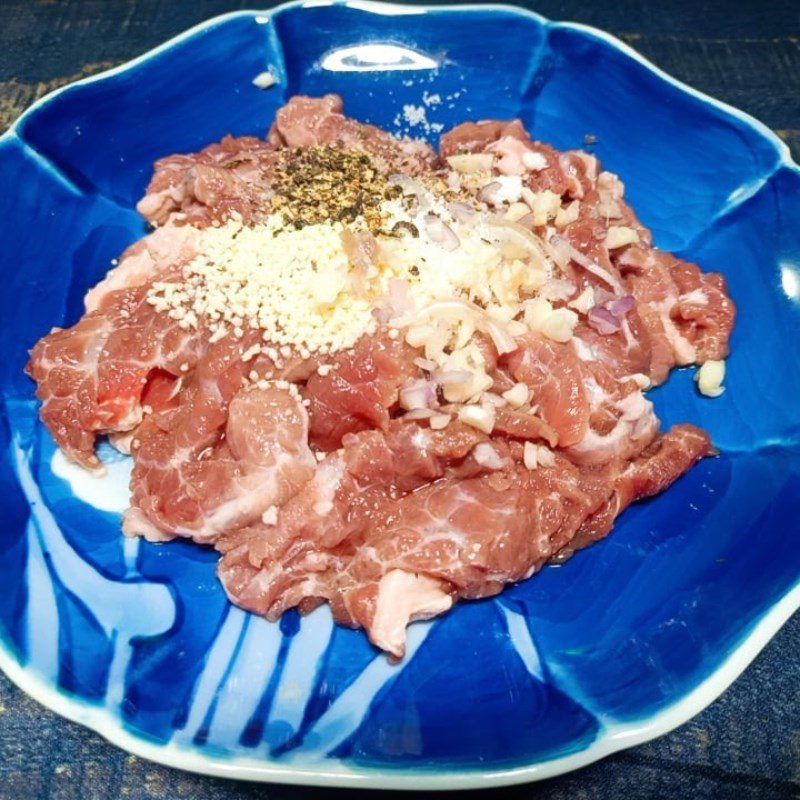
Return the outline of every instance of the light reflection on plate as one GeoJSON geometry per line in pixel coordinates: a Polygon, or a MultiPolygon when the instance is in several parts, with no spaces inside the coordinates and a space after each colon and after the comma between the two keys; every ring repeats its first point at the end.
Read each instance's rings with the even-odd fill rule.
{"type": "Polygon", "coordinates": [[[436,69],[438,65],[436,61],[425,55],[408,48],[386,43],[374,43],[342,48],[335,50],[324,57],[321,63],[323,69],[338,72],[355,72],[436,69]]]}

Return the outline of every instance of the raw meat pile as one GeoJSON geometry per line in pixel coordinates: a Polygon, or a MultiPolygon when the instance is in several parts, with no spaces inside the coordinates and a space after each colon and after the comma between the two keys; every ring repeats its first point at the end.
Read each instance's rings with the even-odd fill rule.
{"type": "MultiPolygon", "coordinates": [[[[34,346],[27,371],[36,382],[42,418],[66,456],[91,471],[103,471],[93,449],[99,435],[134,457],[130,506],[123,520],[124,533],[161,541],[182,536],[218,548],[218,575],[233,603],[274,620],[291,607],[306,613],[326,601],[340,624],[364,628],[374,644],[401,659],[408,622],[445,613],[458,599],[487,597],[608,534],[617,515],[637,499],[658,493],[713,449],[706,433],[687,423],[662,433],[643,390],[664,381],[674,365],[718,364],[726,355],[735,312],[722,278],[653,248],[650,235],[623,200],[623,184],[586,152],[558,152],[531,139],[518,121],[463,123],[441,137],[440,152],[344,117],[339,97],[294,98],[279,112],[267,139],[228,137],[196,154],[162,158],[138,209],[155,229],[125,251],[118,264],[86,297],[86,314],[71,328],[54,330],[34,346]],[[278,219],[275,209],[296,209],[315,176],[299,178],[286,163],[340,163],[341,152],[357,153],[371,186],[385,187],[385,230],[364,222],[358,178],[352,207],[333,228],[302,218],[278,233],[300,244],[342,239],[341,253],[299,265],[315,271],[335,262],[335,290],[314,308],[313,344],[276,339],[282,293],[265,306],[252,288],[271,265],[241,267],[207,257],[278,219]],[[344,297],[350,305],[355,344],[327,345],[330,316],[344,297]],[[287,201],[277,186],[300,187],[287,201]]],[[[316,277],[307,294],[327,281],[316,277]]]]}

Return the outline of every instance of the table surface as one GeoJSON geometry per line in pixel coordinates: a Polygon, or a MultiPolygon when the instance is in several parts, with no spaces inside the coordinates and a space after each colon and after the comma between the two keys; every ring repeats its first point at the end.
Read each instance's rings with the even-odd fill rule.
{"type": "MultiPolygon", "coordinates": [[[[666,798],[800,798],[800,615],[795,615],[735,684],[719,700],[692,721],[661,739],[616,755],[576,773],[542,783],[480,793],[482,797],[592,800],[624,797],[628,800],[666,798]]],[[[788,142],[796,159],[800,156],[800,2],[794,0],[685,0],[539,0],[524,4],[551,18],[584,22],[613,32],[678,79],[757,116],[788,142]]],[[[0,800],[147,800],[267,798],[271,800],[307,800],[321,796],[344,799],[355,792],[240,783],[195,776],[148,763],[106,744],[100,737],[41,708],[0,676],[0,800]]],[[[207,17],[242,7],[264,7],[267,3],[213,0],[0,0],[0,133],[27,105],[56,87],[126,61],[207,17]]],[[[372,800],[378,792],[359,792],[357,797],[372,800]]]]}

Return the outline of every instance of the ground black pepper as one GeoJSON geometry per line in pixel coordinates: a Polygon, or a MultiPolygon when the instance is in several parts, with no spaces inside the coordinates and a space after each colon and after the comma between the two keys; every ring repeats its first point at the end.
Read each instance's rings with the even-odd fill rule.
{"type": "Polygon", "coordinates": [[[401,192],[400,188],[389,184],[384,176],[379,173],[368,154],[358,149],[341,149],[329,146],[284,150],[276,171],[274,186],[275,195],[272,199],[272,210],[283,214],[287,225],[300,229],[308,225],[330,222],[352,223],[361,217],[373,233],[380,232],[383,221],[380,205],[383,200],[395,198],[401,192]]]}

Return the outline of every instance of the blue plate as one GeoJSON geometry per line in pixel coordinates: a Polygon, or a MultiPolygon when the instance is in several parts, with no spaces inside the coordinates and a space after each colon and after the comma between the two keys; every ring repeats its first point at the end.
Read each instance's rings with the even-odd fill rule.
{"type": "Polygon", "coordinates": [[[244,12],[214,19],[125,66],[58,92],[35,104],[0,141],[2,235],[0,477],[0,665],[27,693],[145,758],[210,774],[299,783],[416,788],[488,786],[555,775],[665,732],[697,713],[731,683],[800,603],[800,360],[800,174],[781,143],[762,124],[672,81],[614,38],[580,25],[556,24],[509,6],[423,8],[315,0],[266,13],[244,12]],[[31,383],[22,373],[28,347],[53,325],[72,324],[80,315],[82,297],[124,247],[145,233],[134,208],[158,156],[199,148],[226,133],[263,135],[279,105],[294,93],[340,92],[350,115],[436,141],[440,129],[466,119],[520,116],[536,137],[562,148],[581,147],[586,134],[596,137],[595,154],[627,183],[629,199],[660,245],[726,275],[739,310],[725,394],[716,401],[699,398],[686,370],[653,393],[663,422],[692,421],[709,430],[721,454],[700,464],[663,495],[626,511],[610,538],[490,601],[464,603],[440,621],[412,625],[409,656],[393,667],[358,633],[334,627],[325,608],[302,620],[291,612],[275,625],[230,607],[214,576],[215,553],[181,542],[157,546],[120,537],[129,462],[103,448],[109,477],[93,480],[67,465],[38,421],[31,383]],[[269,68],[278,82],[262,91],[251,80],[269,68]]]}

